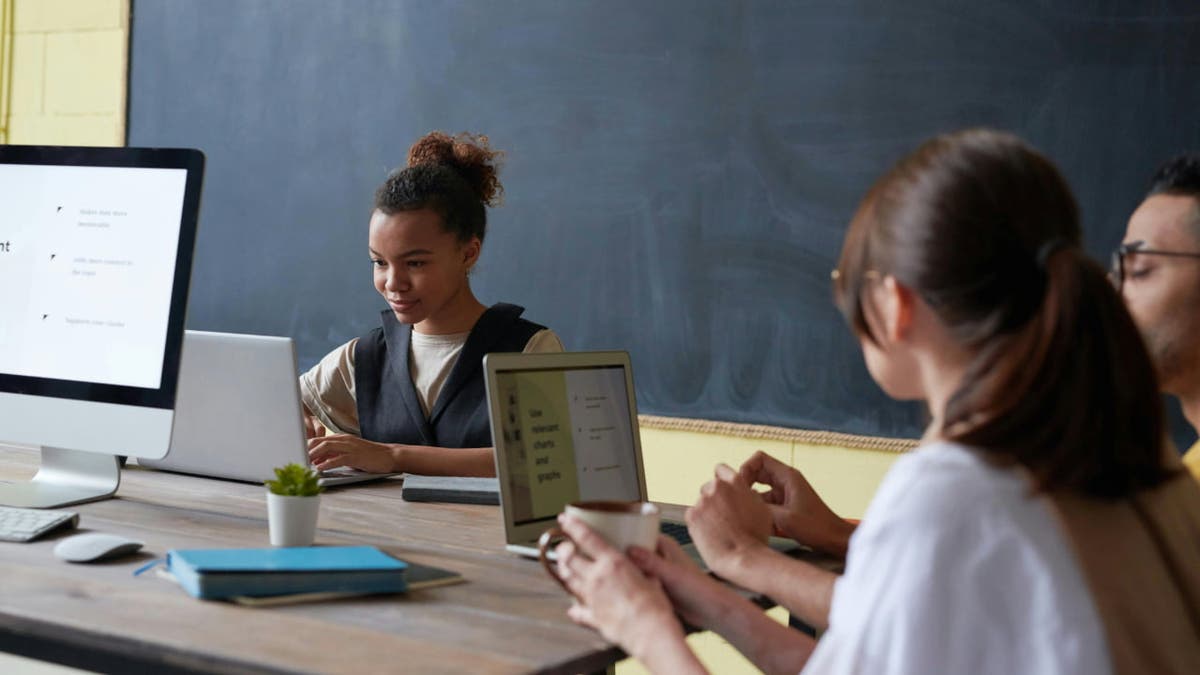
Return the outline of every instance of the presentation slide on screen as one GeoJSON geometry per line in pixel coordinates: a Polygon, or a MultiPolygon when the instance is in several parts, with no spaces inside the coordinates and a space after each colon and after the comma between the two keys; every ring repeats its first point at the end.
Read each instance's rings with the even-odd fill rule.
{"type": "Polygon", "coordinates": [[[186,178],[186,170],[104,167],[0,165],[0,293],[0,373],[146,388],[159,388],[186,178]]]}
{"type": "Polygon", "coordinates": [[[505,373],[499,378],[506,405],[503,423],[512,489],[515,520],[521,522],[552,517],[561,511],[565,503],[578,500],[619,499],[633,500],[639,497],[636,460],[623,368],[591,368],[578,370],[505,373]]]}

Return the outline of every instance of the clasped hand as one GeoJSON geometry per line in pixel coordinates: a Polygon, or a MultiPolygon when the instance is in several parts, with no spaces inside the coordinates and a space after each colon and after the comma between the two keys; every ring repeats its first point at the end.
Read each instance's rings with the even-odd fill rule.
{"type": "Polygon", "coordinates": [[[682,635],[682,627],[674,614],[695,627],[710,626],[712,613],[721,606],[720,597],[733,593],[701,571],[673,539],[660,535],[654,552],[634,545],[624,555],[575,517],[559,515],[559,522],[569,538],[556,548],[559,574],[577,600],[567,613],[575,622],[597,629],[608,640],[622,645],[632,654],[641,656],[666,634],[682,635]]]}
{"type": "Polygon", "coordinates": [[[773,534],[793,538],[799,542],[830,553],[844,555],[847,542],[853,527],[834,514],[799,471],[760,451],[756,453],[737,471],[723,464],[717,466],[714,479],[703,486],[698,502],[686,512],[689,530],[706,563],[717,573],[742,584],[748,557],[765,551],[768,537],[773,534]],[[757,482],[770,488],[761,494],[752,489],[757,482]]]}

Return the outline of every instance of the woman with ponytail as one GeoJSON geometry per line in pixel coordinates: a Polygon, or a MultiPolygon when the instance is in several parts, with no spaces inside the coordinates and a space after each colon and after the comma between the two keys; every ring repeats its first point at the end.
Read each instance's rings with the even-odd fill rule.
{"type": "Polygon", "coordinates": [[[700,573],[664,538],[655,552],[631,548],[628,558],[608,547],[578,520],[561,518],[572,540],[559,547],[559,568],[579,600],[569,615],[596,628],[658,672],[702,671],[683,641],[680,621],[719,632],[766,672],[991,673],[1200,672],[1200,490],[1165,449],[1162,413],[1151,363],[1137,331],[1102,269],[1083,253],[1077,205],[1060,174],[1046,158],[1012,135],[986,130],[971,130],[932,139],[897,164],[870,189],[849,226],[835,278],[835,299],[861,345],[870,374],[891,397],[926,401],[932,420],[918,449],[896,461],[850,541],[845,573],[835,584],[805,563],[784,558],[764,545],[767,535],[807,516],[802,528],[819,548],[836,549],[842,526],[793,468],[752,465],[740,472],[721,466],[687,520],[706,561],[719,575],[781,601],[822,592],[829,611],[813,623],[829,626],[819,641],[775,623],[734,592],[700,573]],[[761,498],[751,485],[766,472],[773,489],[761,498]]]}
{"type": "Polygon", "coordinates": [[[375,287],[387,303],[378,328],[339,347],[301,377],[300,386],[309,428],[309,458],[321,470],[345,466],[372,472],[406,472],[430,475],[492,476],[495,472],[481,361],[485,353],[562,351],[562,344],[552,331],[520,317],[524,308],[507,303],[484,306],[472,292],[469,275],[479,259],[486,232],[487,207],[498,205],[502,191],[496,170],[500,153],[489,148],[487,136],[433,132],[418,140],[409,151],[407,167],[393,172],[376,192],[367,241],[375,287]]]}

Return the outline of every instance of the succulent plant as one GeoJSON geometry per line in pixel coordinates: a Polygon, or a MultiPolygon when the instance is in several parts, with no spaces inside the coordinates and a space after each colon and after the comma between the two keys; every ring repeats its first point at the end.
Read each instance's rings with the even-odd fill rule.
{"type": "Polygon", "coordinates": [[[322,489],[318,483],[318,475],[311,468],[295,463],[290,464],[274,469],[276,479],[264,481],[266,486],[273,494],[285,496],[315,496],[320,493],[322,489]]]}

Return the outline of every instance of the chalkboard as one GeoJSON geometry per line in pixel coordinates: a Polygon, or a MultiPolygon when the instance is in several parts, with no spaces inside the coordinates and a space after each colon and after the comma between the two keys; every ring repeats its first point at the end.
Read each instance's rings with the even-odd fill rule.
{"type": "Polygon", "coordinates": [[[918,436],[923,419],[915,405],[890,402],[869,379],[855,340],[830,302],[829,278],[848,218],[870,182],[930,134],[979,124],[1014,130],[1048,153],[1063,169],[1083,206],[1090,253],[1107,260],[1154,167],[1172,154],[1200,147],[1200,18],[1193,1],[1141,3],[1070,0],[1050,2],[653,0],[206,0],[141,0],[133,4],[128,129],[129,145],[200,147],[209,157],[188,323],[191,328],[294,336],[303,368],[337,345],[374,327],[384,306],[371,285],[365,234],[372,192],[415,139],[431,129],[484,131],[508,156],[502,175],[507,203],[490,213],[490,231],[473,287],[483,302],[508,301],[527,306],[526,317],[554,328],[570,349],[627,349],[632,353],[641,412],[891,436],[918,436]]]}

